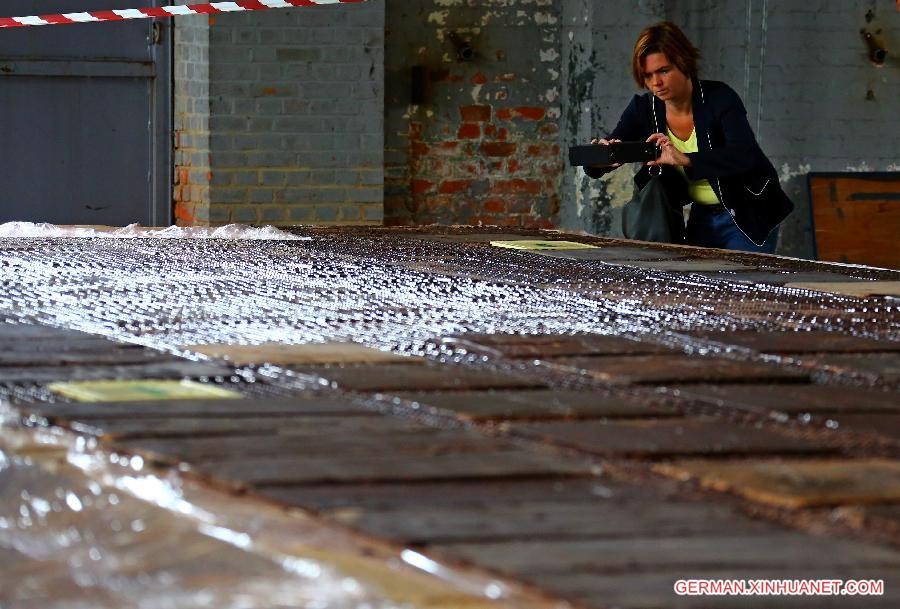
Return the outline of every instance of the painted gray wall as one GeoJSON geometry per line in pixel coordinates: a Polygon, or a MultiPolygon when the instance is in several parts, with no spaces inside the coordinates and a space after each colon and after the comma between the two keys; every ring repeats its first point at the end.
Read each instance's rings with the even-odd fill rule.
{"type": "Polygon", "coordinates": [[[216,15],[209,34],[211,187],[210,219],[212,223],[236,222],[283,225],[309,223],[380,224],[383,216],[384,0],[372,0],[362,4],[322,6],[216,15]]]}

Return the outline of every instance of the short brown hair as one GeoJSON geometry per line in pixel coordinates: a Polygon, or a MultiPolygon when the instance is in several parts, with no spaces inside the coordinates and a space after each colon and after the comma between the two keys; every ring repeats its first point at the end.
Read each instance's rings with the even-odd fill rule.
{"type": "Polygon", "coordinates": [[[667,21],[662,21],[646,28],[640,33],[633,50],[632,65],[633,77],[639,88],[646,88],[642,63],[647,56],[653,53],[661,52],[681,71],[690,78],[696,78],[700,53],[683,32],[674,23],[667,21]]]}

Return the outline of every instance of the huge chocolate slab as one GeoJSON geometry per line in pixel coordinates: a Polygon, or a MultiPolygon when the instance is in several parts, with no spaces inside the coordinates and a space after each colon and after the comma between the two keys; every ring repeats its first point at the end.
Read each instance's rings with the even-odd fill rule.
{"type": "Polygon", "coordinates": [[[490,505],[470,507],[433,507],[427,510],[413,508],[380,510],[338,510],[326,513],[338,520],[376,535],[385,536],[399,542],[419,545],[465,541],[494,542],[516,539],[531,540],[542,538],[558,540],[565,539],[581,540],[591,537],[673,535],[746,534],[766,531],[767,527],[740,516],[724,506],[707,505],[671,500],[667,502],[649,500],[644,502],[616,503],[597,499],[593,502],[577,503],[538,502],[515,505],[490,505]]]}
{"type": "Polygon", "coordinates": [[[900,281],[868,281],[864,283],[857,281],[845,281],[835,280],[830,282],[800,280],[796,283],[788,283],[786,287],[852,296],[861,298],[887,296],[900,297],[900,281]]]}
{"type": "Polygon", "coordinates": [[[41,325],[20,323],[0,323],[0,340],[24,340],[47,339],[84,339],[92,337],[92,335],[76,330],[64,329],[41,325]]]}
{"type": "Polygon", "coordinates": [[[605,456],[663,457],[676,455],[813,453],[830,451],[829,446],[783,435],[771,429],[759,428],[716,419],[607,420],[567,421],[513,425],[513,429],[518,433],[605,456]]]}
{"type": "Polygon", "coordinates": [[[93,380],[154,379],[171,379],[209,377],[231,377],[233,369],[220,365],[184,360],[129,365],[89,366],[58,366],[0,367],[0,383],[36,383],[45,384],[55,382],[93,380]]]}
{"type": "Polygon", "coordinates": [[[808,413],[869,412],[900,412],[900,400],[896,393],[841,385],[818,385],[784,384],[774,385],[730,384],[710,385],[699,384],[678,388],[678,395],[685,398],[710,401],[726,407],[750,410],[762,413],[777,412],[792,414],[808,413]]]}
{"type": "Polygon", "coordinates": [[[12,338],[0,336],[0,352],[6,353],[11,352],[18,354],[48,353],[49,354],[74,352],[79,353],[107,353],[112,352],[119,353],[130,350],[142,350],[147,349],[140,345],[116,342],[102,337],[90,335],[77,335],[72,337],[59,338],[55,336],[49,337],[42,337],[12,338]]]}
{"type": "Polygon", "coordinates": [[[648,248],[612,246],[600,246],[599,248],[587,250],[538,251],[539,254],[553,257],[580,260],[593,260],[611,262],[642,261],[656,261],[678,259],[691,254],[685,250],[668,250],[646,247],[648,248]]]}
{"type": "Polygon", "coordinates": [[[655,466],[658,470],[678,478],[696,477],[707,487],[739,494],[755,501],[791,508],[853,504],[900,502],[900,462],[880,459],[850,460],[815,459],[805,460],[756,460],[720,461],[690,460],[655,466]]]}
{"type": "Polygon", "coordinates": [[[429,407],[453,412],[462,419],[476,421],[530,419],[586,418],[609,417],[616,418],[677,416],[674,410],[650,404],[637,398],[620,396],[597,392],[535,389],[526,391],[484,391],[397,393],[398,397],[417,404],[421,407],[429,407]]]}
{"type": "Polygon", "coordinates": [[[34,350],[30,351],[13,350],[9,351],[0,350],[0,367],[55,366],[66,366],[127,365],[160,362],[167,362],[173,364],[184,360],[166,353],[145,349],[136,348],[120,349],[116,348],[99,351],[64,350],[55,352],[34,350]]]}
{"type": "Polygon", "coordinates": [[[271,457],[200,463],[196,468],[220,479],[236,481],[257,485],[278,484],[347,483],[358,482],[499,478],[590,475],[591,467],[580,460],[531,451],[511,450],[507,451],[429,455],[411,459],[404,455],[378,454],[374,455],[315,457],[271,457]]]}
{"type": "Polygon", "coordinates": [[[837,429],[878,435],[895,440],[900,441],[900,414],[844,413],[829,414],[830,425],[837,424],[837,429]]]}
{"type": "Polygon", "coordinates": [[[305,415],[324,414],[329,415],[350,414],[361,415],[378,413],[362,405],[354,404],[350,399],[335,397],[277,398],[247,397],[239,400],[229,399],[214,399],[73,403],[55,403],[37,402],[16,405],[23,411],[63,419],[98,419],[125,418],[133,420],[148,417],[182,418],[223,417],[255,417],[285,415],[305,415]]]}
{"type": "Polygon", "coordinates": [[[635,340],[622,337],[591,334],[571,335],[515,335],[509,334],[493,336],[476,334],[453,337],[448,340],[461,346],[474,347],[476,351],[482,351],[510,358],[526,358],[530,359],[563,356],[586,356],[641,355],[674,353],[672,349],[652,342],[635,340]]]}
{"type": "Polygon", "coordinates": [[[838,353],[881,352],[900,351],[900,341],[888,341],[847,335],[824,331],[802,331],[788,332],[748,330],[747,331],[711,332],[695,332],[690,334],[702,339],[743,347],[766,353],[784,354],[801,353],[838,353]]]}
{"type": "Polygon", "coordinates": [[[295,369],[304,374],[322,377],[340,389],[367,392],[378,392],[412,390],[456,390],[546,387],[546,384],[520,374],[504,373],[480,369],[473,367],[449,364],[443,365],[432,364],[424,365],[391,364],[381,365],[304,367],[295,369]]]}
{"type": "Polygon", "coordinates": [[[767,363],[732,360],[721,358],[680,355],[648,355],[616,358],[604,357],[567,357],[548,359],[547,364],[556,367],[585,373],[599,380],[614,384],[676,384],[722,382],[804,382],[808,380],[808,374],[799,369],[767,363]]]}
{"type": "Polygon", "coordinates": [[[803,361],[837,371],[869,376],[881,381],[889,383],[895,383],[900,382],[900,353],[871,353],[867,354],[839,354],[817,355],[806,358],[803,361]]]}
{"type": "Polygon", "coordinates": [[[357,343],[345,342],[294,344],[266,343],[254,345],[221,344],[187,345],[182,348],[212,357],[227,360],[237,365],[253,365],[272,364],[282,366],[333,364],[385,363],[397,363],[416,364],[422,360],[372,348],[357,343]]]}
{"type": "Polygon", "coordinates": [[[840,539],[786,532],[771,532],[755,535],[626,537],[622,539],[604,539],[553,541],[448,544],[437,547],[447,554],[469,560],[478,565],[516,574],[528,574],[585,572],[598,573],[667,570],[676,573],[695,573],[707,570],[731,570],[784,569],[786,574],[801,568],[832,568],[838,571],[849,568],[900,568],[900,552],[892,549],[840,539]]]}
{"type": "Polygon", "coordinates": [[[829,282],[833,281],[850,282],[861,282],[866,280],[853,278],[842,274],[823,271],[809,271],[805,272],[786,272],[782,273],[774,272],[697,272],[711,279],[741,283],[762,284],[768,284],[782,286],[790,283],[805,282],[829,282]]]}
{"type": "MultiPolygon", "coordinates": [[[[414,428],[414,424],[390,417],[352,416],[330,416],[326,415],[310,416],[291,416],[278,415],[263,417],[185,417],[179,418],[157,417],[101,419],[95,418],[69,422],[70,426],[78,431],[117,439],[130,438],[198,437],[209,436],[246,435],[263,436],[276,434],[321,436],[328,433],[366,433],[367,428],[414,428]]],[[[421,433],[426,433],[428,428],[423,428],[421,433]]]]}
{"type": "Polygon", "coordinates": [[[395,508],[403,509],[444,508],[456,507],[473,508],[497,505],[520,505],[533,502],[582,503],[601,499],[613,502],[629,500],[646,502],[658,500],[659,496],[606,479],[596,478],[550,478],[533,479],[419,482],[342,485],[295,485],[285,486],[271,485],[259,490],[262,495],[291,505],[311,507],[319,509],[360,508],[379,510],[395,508]]]}
{"type": "Polygon", "coordinates": [[[263,441],[257,436],[168,438],[147,438],[116,441],[117,445],[162,456],[175,457],[191,462],[203,460],[231,460],[244,457],[277,456],[292,456],[366,455],[387,452],[413,457],[458,452],[484,452],[512,449],[516,446],[507,441],[461,430],[425,430],[414,428],[403,430],[381,429],[374,425],[359,429],[349,429],[342,433],[322,433],[307,435],[269,435],[263,441]]]}
{"type": "Polygon", "coordinates": [[[695,272],[746,271],[757,271],[760,266],[750,266],[726,260],[699,259],[697,260],[670,260],[658,262],[644,261],[629,261],[616,263],[630,268],[645,269],[651,271],[657,271],[691,273],[695,272]]]}

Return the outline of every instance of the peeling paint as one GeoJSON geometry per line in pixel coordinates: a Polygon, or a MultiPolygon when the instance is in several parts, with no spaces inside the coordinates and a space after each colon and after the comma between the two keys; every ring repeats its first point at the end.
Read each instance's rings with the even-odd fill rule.
{"type": "Polygon", "coordinates": [[[811,170],[811,164],[799,164],[796,170],[791,170],[789,163],[783,163],[780,169],[779,181],[783,183],[788,181],[793,178],[807,175],[811,170]]]}
{"type": "Polygon", "coordinates": [[[870,172],[874,170],[866,161],[862,161],[859,165],[849,165],[845,166],[844,171],[851,172],[870,172]]]}
{"type": "Polygon", "coordinates": [[[560,54],[556,48],[551,48],[549,49],[542,49],[539,51],[540,61],[543,62],[554,62],[560,59],[560,54]]]}
{"type": "Polygon", "coordinates": [[[443,26],[446,25],[446,22],[450,12],[451,11],[445,10],[443,11],[435,11],[430,13],[427,17],[427,23],[432,23],[443,26]]]}

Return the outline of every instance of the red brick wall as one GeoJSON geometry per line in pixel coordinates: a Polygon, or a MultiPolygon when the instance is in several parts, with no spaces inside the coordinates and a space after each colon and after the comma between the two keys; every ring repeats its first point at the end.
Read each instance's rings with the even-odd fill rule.
{"type": "Polygon", "coordinates": [[[487,7],[463,7],[444,14],[432,0],[417,0],[393,11],[388,7],[388,35],[386,41],[386,102],[385,225],[445,224],[476,224],[548,228],[554,226],[559,212],[559,194],[563,163],[559,142],[558,69],[558,21],[550,9],[526,1],[501,11],[487,7]],[[476,55],[472,62],[459,61],[448,38],[450,32],[456,32],[474,47],[476,55]],[[411,65],[422,65],[427,76],[416,83],[411,75],[411,65]],[[412,104],[413,87],[418,85],[422,103],[412,104]],[[442,27],[422,27],[422,8],[429,22],[442,27]],[[487,24],[477,28],[466,28],[471,23],[487,24]],[[417,18],[418,26],[405,25],[417,18]]]}

